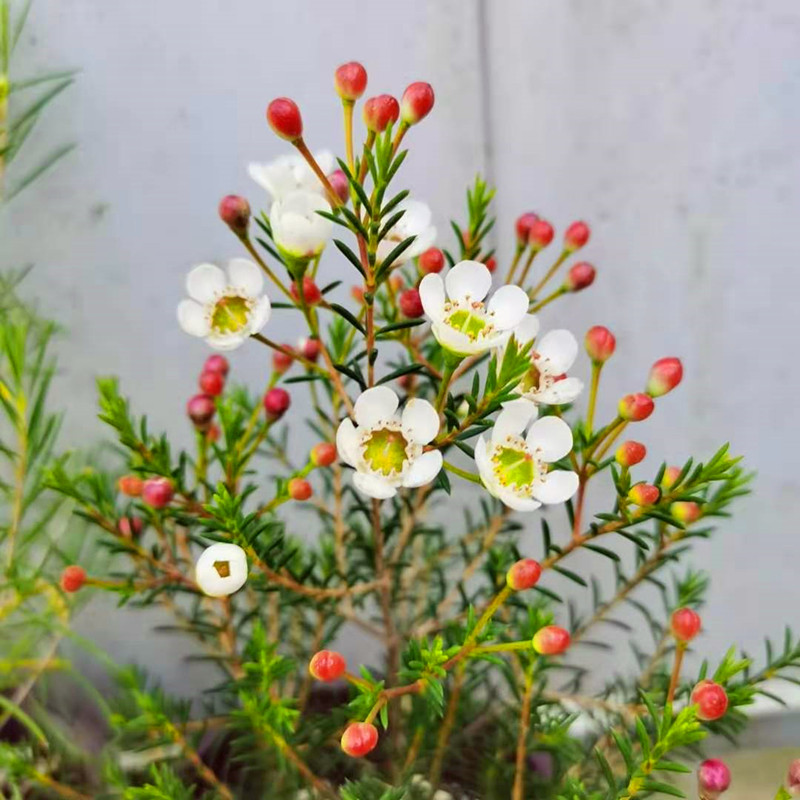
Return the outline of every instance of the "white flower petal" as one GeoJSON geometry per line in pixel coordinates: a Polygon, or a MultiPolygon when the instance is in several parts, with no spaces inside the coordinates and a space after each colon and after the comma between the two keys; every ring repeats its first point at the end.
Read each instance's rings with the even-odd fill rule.
{"type": "Polygon", "coordinates": [[[538,333],[540,325],[538,317],[534,314],[526,314],[518,325],[514,333],[517,341],[524,344],[534,339],[538,333]]]}
{"type": "Polygon", "coordinates": [[[419,293],[423,309],[428,317],[435,322],[439,321],[444,317],[445,294],[444,282],[440,276],[434,272],[425,276],[419,284],[419,293]]]}
{"type": "Polygon", "coordinates": [[[520,436],[529,423],[538,413],[536,406],[528,400],[522,398],[505,403],[495,422],[492,433],[492,441],[499,444],[509,436],[520,436]]]}
{"type": "Polygon", "coordinates": [[[511,509],[521,512],[531,512],[541,507],[542,503],[532,498],[525,497],[521,497],[506,487],[501,487],[497,495],[500,500],[511,509]]]}
{"type": "Polygon", "coordinates": [[[391,419],[397,410],[399,403],[399,398],[393,390],[385,386],[376,386],[365,391],[357,399],[354,406],[355,419],[359,426],[370,428],[379,422],[391,419]]]}
{"type": "Polygon", "coordinates": [[[417,256],[434,245],[436,239],[437,231],[435,227],[430,226],[419,233],[413,243],[399,258],[406,261],[417,256]]]}
{"type": "Polygon", "coordinates": [[[353,475],[353,483],[361,492],[375,499],[387,499],[396,495],[396,488],[387,481],[375,475],[356,472],[353,475]]]}
{"type": "Polygon", "coordinates": [[[350,419],[346,418],[340,424],[337,430],[336,439],[336,444],[337,452],[345,462],[354,467],[359,463],[359,454],[358,450],[359,440],[359,436],[356,428],[350,419]]]}
{"type": "Polygon", "coordinates": [[[473,301],[482,301],[490,290],[492,281],[491,274],[485,265],[476,261],[461,261],[447,272],[445,279],[447,294],[451,300],[460,301],[464,300],[468,297],[473,301]]]}
{"type": "Polygon", "coordinates": [[[225,272],[214,264],[204,263],[193,268],[189,273],[186,279],[186,289],[191,298],[202,304],[209,303],[216,299],[217,295],[225,290],[227,286],[227,278],[225,272]]]}
{"type": "Polygon", "coordinates": [[[576,359],[578,351],[578,342],[570,331],[564,329],[552,330],[544,335],[535,348],[537,355],[542,362],[542,367],[549,373],[559,375],[567,372],[576,359]]]}
{"type": "Polygon", "coordinates": [[[497,290],[493,295],[488,304],[488,311],[495,314],[494,323],[497,330],[507,330],[517,327],[525,317],[529,306],[529,296],[520,287],[512,285],[505,285],[497,290]]]}
{"type": "Polygon", "coordinates": [[[560,405],[573,402],[581,393],[584,387],[583,381],[574,377],[569,377],[564,379],[557,381],[549,388],[537,393],[536,401],[543,404],[554,405],[560,405]]]}
{"type": "Polygon", "coordinates": [[[250,260],[241,258],[237,258],[229,261],[227,268],[229,279],[229,285],[238,290],[245,296],[250,298],[254,298],[260,295],[263,289],[264,279],[260,268],[250,260]]]}
{"type": "Polygon", "coordinates": [[[437,450],[433,450],[424,453],[413,461],[410,467],[406,473],[403,480],[403,486],[409,488],[418,487],[430,483],[438,474],[442,468],[443,460],[441,452],[437,450]]]}
{"type": "Polygon", "coordinates": [[[546,462],[553,462],[558,460],[569,453],[573,444],[573,436],[569,425],[560,418],[553,416],[548,416],[537,420],[530,428],[527,437],[527,444],[532,450],[536,449],[540,451],[542,459],[546,462]]]}
{"type": "Polygon", "coordinates": [[[204,550],[196,562],[195,571],[196,580],[201,590],[208,596],[217,597],[227,596],[239,590],[246,582],[248,571],[246,555],[243,549],[237,545],[230,543],[215,543],[204,550]],[[220,569],[227,570],[228,575],[224,576],[220,574],[220,569]]]}
{"type": "Polygon", "coordinates": [[[577,490],[579,485],[578,475],[573,471],[558,470],[547,474],[541,482],[535,483],[532,490],[535,498],[545,504],[553,504],[565,502],[573,496],[577,490]]]}
{"type": "Polygon", "coordinates": [[[445,324],[438,324],[434,323],[432,326],[432,331],[435,337],[442,347],[456,354],[464,356],[482,352],[490,346],[486,341],[474,340],[470,339],[467,335],[445,324]]]}
{"type": "Polygon", "coordinates": [[[431,403],[423,399],[411,398],[406,403],[402,415],[402,424],[405,436],[418,444],[424,445],[429,443],[438,434],[440,426],[439,415],[431,403]]]}
{"type": "Polygon", "coordinates": [[[271,304],[268,295],[262,295],[250,313],[250,316],[248,325],[250,334],[257,333],[261,330],[268,321],[271,315],[271,304]]]}
{"type": "Polygon", "coordinates": [[[211,333],[206,338],[206,342],[214,349],[222,351],[228,351],[236,349],[242,345],[248,338],[247,334],[240,332],[221,334],[211,333]]]}
{"type": "Polygon", "coordinates": [[[210,330],[210,324],[207,316],[204,307],[193,300],[189,299],[184,299],[179,304],[177,310],[177,314],[180,327],[187,333],[194,336],[203,337],[207,335],[210,330]]]}
{"type": "Polygon", "coordinates": [[[487,444],[484,436],[480,436],[475,448],[475,461],[482,479],[485,483],[492,480],[493,474],[492,464],[488,452],[487,444]]]}

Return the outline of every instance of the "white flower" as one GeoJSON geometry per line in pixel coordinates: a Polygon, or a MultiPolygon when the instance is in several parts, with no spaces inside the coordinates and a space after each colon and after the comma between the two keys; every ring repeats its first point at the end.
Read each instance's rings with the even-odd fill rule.
{"type": "Polygon", "coordinates": [[[428,205],[423,202],[414,200],[405,200],[398,205],[395,211],[406,211],[402,218],[390,229],[385,237],[379,242],[376,254],[377,263],[382,263],[396,246],[406,239],[412,236],[416,237],[413,243],[392,262],[391,267],[393,269],[412,259],[431,247],[436,239],[436,228],[431,225],[432,214],[428,205]]]}
{"type": "Polygon", "coordinates": [[[227,266],[227,273],[215,265],[206,263],[194,267],[187,276],[186,286],[190,299],[184,299],[178,304],[177,314],[180,326],[185,332],[205,339],[211,347],[220,350],[231,350],[239,346],[251,335],[260,331],[270,318],[271,306],[268,296],[262,293],[263,277],[259,268],[253,263],[245,259],[232,259],[227,266]]]}
{"type": "Polygon", "coordinates": [[[474,355],[505,344],[514,328],[519,324],[527,312],[529,301],[527,294],[519,286],[507,285],[495,291],[487,305],[483,302],[491,287],[491,274],[484,264],[474,261],[462,261],[448,271],[444,280],[436,273],[426,275],[421,282],[419,289],[421,301],[426,314],[431,320],[433,334],[443,348],[461,356],[474,355]]]}
{"type": "MultiPolygon", "coordinates": [[[[281,156],[271,162],[263,163],[254,162],[248,165],[249,176],[269,193],[274,201],[282,199],[292,192],[301,190],[315,193],[325,197],[326,190],[304,158],[296,153],[281,156]]],[[[313,156],[326,176],[334,169],[334,155],[328,151],[322,151],[313,156]]]]}
{"type": "Polygon", "coordinates": [[[333,222],[319,215],[317,211],[330,211],[330,206],[323,196],[312,192],[299,190],[290,193],[273,203],[270,213],[270,223],[274,240],[281,250],[295,258],[312,258],[319,254],[324,248],[332,233],[333,222]]]}
{"type": "Polygon", "coordinates": [[[248,573],[248,569],[245,551],[234,543],[215,543],[204,550],[197,561],[195,569],[196,580],[201,590],[207,595],[213,597],[222,597],[232,594],[240,589],[246,581],[248,573]]]}
{"type": "Polygon", "coordinates": [[[476,444],[475,457],[481,479],[489,492],[511,508],[520,511],[532,511],[544,504],[562,503],[572,497],[578,487],[578,477],[575,472],[563,470],[548,471],[548,464],[559,460],[571,451],[573,442],[572,432],[568,425],[558,417],[550,416],[536,420],[530,427],[526,437],[522,438],[523,431],[537,415],[537,407],[528,400],[520,399],[505,404],[495,423],[489,441],[482,435],[476,444]]]}
{"type": "Polygon", "coordinates": [[[337,449],[341,457],[356,470],[353,480],[356,488],[368,496],[379,499],[392,498],[399,487],[418,487],[431,482],[439,472],[443,464],[442,454],[437,450],[423,452],[423,447],[434,439],[439,431],[439,415],[428,401],[412,398],[406,402],[402,415],[398,414],[399,399],[394,391],[384,386],[377,386],[363,392],[355,402],[354,413],[357,426],[349,418],[342,421],[337,432],[337,449]]]}
{"type": "MultiPolygon", "coordinates": [[[[578,351],[578,343],[572,333],[561,328],[547,333],[531,349],[531,367],[516,389],[522,396],[538,404],[561,405],[573,402],[583,390],[583,382],[579,379],[565,375],[576,359],[578,351]]],[[[536,337],[539,326],[538,319],[533,315],[528,314],[521,322],[514,332],[519,344],[526,344],[536,337]]]]}

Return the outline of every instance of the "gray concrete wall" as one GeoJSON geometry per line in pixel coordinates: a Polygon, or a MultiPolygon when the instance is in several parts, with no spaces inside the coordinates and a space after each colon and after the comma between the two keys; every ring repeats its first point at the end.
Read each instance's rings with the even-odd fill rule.
{"type": "MultiPolygon", "coordinates": [[[[177,330],[174,313],[188,266],[235,255],[235,242],[214,216],[218,197],[232,191],[260,199],[244,168],[250,159],[269,159],[284,150],[263,122],[264,105],[273,95],[290,94],[301,104],[311,147],[341,147],[338,103],[330,87],[333,67],[354,57],[368,65],[371,91],[400,92],[410,80],[428,79],[438,92],[435,112],[408,137],[412,150],[403,173],[408,186],[432,204],[445,238],[449,216],[461,213],[464,186],[481,170],[499,187],[497,242],[502,264],[510,256],[512,219],[530,207],[562,227],[576,217],[592,221],[594,234],[585,255],[599,267],[597,286],[545,315],[545,325],[572,327],[577,333],[604,322],[618,334],[618,355],[609,369],[600,411],[609,415],[619,395],[640,387],[650,363],[662,355],[680,355],[688,367],[685,386],[659,404],[659,413],[636,430],[651,450],[650,465],[710,452],[727,439],[758,473],[755,496],[743,503],[718,539],[698,549],[698,563],[716,571],[701,652],[718,654],[732,641],[756,650],[763,634],[779,636],[786,621],[798,624],[798,442],[794,406],[800,382],[792,359],[800,278],[797,221],[800,210],[800,8],[794,0],[411,0],[402,4],[379,2],[129,2],[75,1],[35,3],[20,62],[26,73],[46,64],[82,67],[76,86],[55,105],[33,144],[40,149],[57,137],[79,141],[80,148],[48,178],[20,197],[3,225],[3,262],[36,264],[27,288],[68,330],[55,398],[68,406],[67,438],[72,445],[95,441],[102,432],[94,417],[93,376],[116,372],[138,408],[148,410],[154,425],[187,433],[182,408],[206,349],[177,330]]],[[[186,678],[174,652],[151,640],[141,617],[121,628],[113,610],[95,603],[84,624],[121,659],[147,657],[173,686],[186,678]]],[[[233,355],[234,374],[258,386],[265,355],[255,346],[233,355]]],[[[332,253],[322,266],[325,278],[352,278],[348,264],[332,253]]],[[[270,332],[280,340],[297,335],[278,315],[270,332]]]]}

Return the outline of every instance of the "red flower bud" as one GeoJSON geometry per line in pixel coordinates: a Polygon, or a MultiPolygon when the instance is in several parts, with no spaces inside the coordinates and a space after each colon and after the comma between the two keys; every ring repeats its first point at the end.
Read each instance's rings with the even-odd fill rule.
{"type": "Polygon", "coordinates": [[[228,375],[229,369],[229,362],[225,357],[219,354],[215,354],[208,357],[204,363],[202,372],[218,372],[225,377],[228,375]]]}
{"type": "Polygon", "coordinates": [[[616,341],[614,336],[608,329],[603,326],[597,325],[588,330],[585,337],[585,348],[587,353],[594,363],[604,363],[615,353],[616,341]]]}
{"type": "Polygon", "coordinates": [[[206,431],[206,440],[209,444],[213,444],[220,438],[221,432],[219,426],[213,423],[211,423],[206,431]]]}
{"type": "Polygon", "coordinates": [[[314,446],[311,451],[311,460],[314,465],[318,467],[326,467],[332,465],[335,461],[337,457],[337,452],[336,447],[333,443],[323,442],[314,446]]]}
{"type": "Polygon", "coordinates": [[[403,122],[410,126],[416,124],[429,114],[434,104],[434,93],[430,84],[423,82],[414,82],[407,87],[403,94],[401,101],[401,114],[403,122]]]}
{"type": "Polygon", "coordinates": [[[698,706],[697,718],[704,721],[714,721],[724,716],[728,707],[728,698],[724,688],[711,680],[702,680],[694,688],[691,695],[691,703],[698,706]]]}
{"type": "Polygon", "coordinates": [[[333,172],[327,176],[328,180],[337,196],[342,203],[346,203],[349,197],[349,182],[344,172],[340,169],[333,172]]]}
{"type": "Polygon", "coordinates": [[[496,270],[497,265],[497,261],[495,257],[491,255],[484,263],[489,272],[492,273],[496,270]]]}
{"type": "Polygon", "coordinates": [[[622,443],[615,452],[615,459],[619,465],[625,467],[631,467],[641,462],[646,456],[646,446],[633,440],[629,440],[622,443]]]}
{"type": "Polygon", "coordinates": [[[538,582],[542,571],[541,566],[538,562],[532,559],[523,559],[516,562],[508,571],[506,577],[507,586],[515,591],[519,591],[531,588],[538,582]]]}
{"type": "Polygon", "coordinates": [[[139,476],[131,474],[120,477],[117,482],[117,486],[120,492],[125,495],[131,497],[137,497],[141,496],[143,484],[142,480],[139,476]]]}
{"type": "Polygon", "coordinates": [[[213,398],[205,394],[197,394],[188,401],[186,406],[187,414],[196,427],[202,428],[208,424],[215,414],[216,408],[213,398]]]}
{"type": "Polygon", "coordinates": [[[201,373],[198,382],[199,387],[204,394],[213,397],[219,396],[223,391],[225,384],[225,378],[223,374],[219,372],[207,371],[201,373]]]}
{"type": "Polygon", "coordinates": [[[639,506],[650,506],[656,504],[660,497],[660,492],[658,488],[652,485],[644,483],[640,483],[633,486],[628,493],[628,499],[635,504],[639,506]]]}
{"type": "Polygon", "coordinates": [[[319,340],[311,338],[301,338],[298,342],[298,350],[303,357],[315,363],[318,358],[320,353],[321,347],[319,340]]]}
{"type": "Polygon", "coordinates": [[[317,680],[328,682],[334,681],[340,678],[346,670],[346,662],[342,655],[337,652],[328,650],[323,650],[316,653],[309,662],[309,673],[317,680]]]}
{"type": "Polygon", "coordinates": [[[369,99],[364,103],[363,114],[364,122],[368,130],[374,133],[381,133],[390,125],[398,120],[400,112],[400,108],[397,100],[391,95],[383,94],[369,99]]]}
{"type": "Polygon", "coordinates": [[[708,759],[701,763],[697,771],[699,793],[704,800],[715,800],[728,789],[731,783],[731,773],[729,767],[720,759],[708,759]]]}
{"type": "Polygon", "coordinates": [[[441,272],[445,265],[445,258],[443,252],[436,247],[432,247],[420,254],[418,263],[420,271],[425,274],[436,273],[441,272]]]}
{"type": "Polygon", "coordinates": [[[367,86],[367,73],[364,67],[360,63],[355,62],[349,62],[338,67],[335,72],[334,81],[335,88],[337,93],[342,100],[352,102],[356,100],[362,96],[367,86]]]}
{"type": "Polygon", "coordinates": [[[248,229],[251,213],[250,205],[246,199],[240,196],[234,195],[228,195],[221,200],[218,209],[219,215],[223,222],[229,226],[232,231],[238,235],[244,235],[248,229]]]}
{"type": "Polygon", "coordinates": [[[666,394],[676,387],[681,381],[683,376],[683,367],[681,361],[677,358],[671,357],[667,357],[658,360],[653,364],[648,378],[647,387],[647,391],[651,396],[656,397],[666,394]]]}
{"type": "Polygon", "coordinates": [[[301,478],[293,478],[288,483],[288,494],[293,500],[300,501],[308,500],[312,496],[313,492],[312,488],[309,482],[301,478]]]}
{"type": "Polygon", "coordinates": [[[566,250],[572,252],[581,248],[586,245],[590,237],[590,228],[585,222],[577,221],[571,224],[567,229],[564,236],[564,246],[566,250]]]}
{"type": "Polygon", "coordinates": [[[652,398],[648,395],[642,393],[628,394],[620,400],[618,408],[619,416],[624,420],[636,422],[641,421],[650,416],[654,409],[654,404],[652,398]]]}
{"type": "Polygon", "coordinates": [[[400,295],[399,302],[400,309],[404,316],[411,318],[421,317],[424,313],[419,291],[415,288],[409,288],[400,295]]]}
{"type": "Polygon", "coordinates": [[[71,593],[76,592],[82,588],[86,581],[87,577],[85,570],[81,567],[77,565],[72,565],[65,568],[62,573],[60,581],[61,588],[66,592],[71,593]]]}
{"type": "Polygon", "coordinates": [[[143,529],[143,522],[139,517],[131,516],[126,517],[121,517],[118,522],[117,527],[119,531],[125,539],[130,540],[136,539],[140,536],[143,529]]]}
{"type": "Polygon", "coordinates": [[[536,652],[542,655],[557,655],[566,651],[570,644],[571,638],[569,632],[558,626],[551,625],[542,628],[534,635],[532,643],[536,652]]]}
{"type": "Polygon", "coordinates": [[[515,224],[515,228],[517,239],[517,243],[519,247],[523,247],[528,244],[532,225],[540,220],[539,216],[532,212],[526,212],[518,217],[515,224]]]}
{"type": "Polygon", "coordinates": [[[378,732],[373,724],[362,722],[351,723],[344,732],[341,739],[341,749],[348,755],[352,757],[363,757],[373,750],[376,746],[378,742],[378,732]]]}
{"type": "Polygon", "coordinates": [[[701,617],[692,609],[687,607],[683,607],[672,612],[670,625],[672,634],[678,641],[687,643],[695,638],[701,629],[701,617]]]}
{"type": "Polygon", "coordinates": [[[143,482],[142,498],[145,503],[153,508],[159,509],[164,507],[170,503],[174,495],[174,489],[171,481],[165,477],[152,477],[143,482]]]}
{"type": "Polygon", "coordinates": [[[269,419],[273,421],[280,419],[290,406],[291,400],[289,393],[284,389],[279,387],[275,387],[266,392],[263,399],[263,404],[269,419]]]}
{"type": "Polygon", "coordinates": [[[554,236],[554,230],[552,225],[544,219],[537,218],[530,226],[528,239],[529,243],[534,250],[540,250],[548,246],[551,242],[554,236]]]}
{"type": "Polygon", "coordinates": [[[661,484],[662,489],[667,490],[671,489],[676,483],[681,472],[681,468],[676,466],[670,466],[666,468],[662,477],[661,484]]]}
{"type": "Polygon", "coordinates": [[[679,501],[671,504],[670,511],[673,517],[685,525],[690,524],[698,520],[701,515],[701,508],[696,502],[690,501],[679,501]]]}
{"type": "Polygon", "coordinates": [[[787,784],[790,791],[794,795],[800,794],[800,758],[793,761],[790,765],[787,776],[787,784]]]}
{"type": "MultiPolygon", "coordinates": [[[[280,351],[274,351],[272,358],[272,362],[273,370],[279,374],[285,373],[291,366],[294,360],[291,354],[280,351]]],[[[287,349],[291,349],[288,345],[284,345],[287,349]]]]}
{"type": "Polygon", "coordinates": [[[292,142],[296,141],[302,137],[303,127],[300,111],[295,102],[288,98],[277,98],[270,102],[266,114],[269,125],[278,136],[292,142]]]}
{"type": "MultiPolygon", "coordinates": [[[[318,304],[322,296],[318,287],[312,278],[308,276],[304,276],[302,280],[303,295],[306,305],[312,306],[318,304]]],[[[296,281],[291,284],[290,291],[293,298],[296,302],[300,303],[300,296],[296,281]]]]}
{"type": "Polygon", "coordinates": [[[564,284],[569,291],[573,292],[577,292],[589,287],[594,282],[596,275],[596,268],[587,262],[580,262],[575,264],[568,270],[567,277],[564,284]]]}

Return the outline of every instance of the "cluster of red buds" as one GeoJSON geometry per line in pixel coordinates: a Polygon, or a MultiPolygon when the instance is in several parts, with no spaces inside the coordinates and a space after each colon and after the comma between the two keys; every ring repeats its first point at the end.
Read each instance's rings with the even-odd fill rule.
{"type": "Polygon", "coordinates": [[[216,411],[216,405],[215,398],[221,395],[224,390],[229,369],[229,363],[225,357],[215,353],[207,358],[198,379],[199,393],[193,396],[187,403],[186,408],[187,414],[197,431],[205,435],[208,441],[213,442],[219,438],[219,429],[213,421],[216,411]]]}

